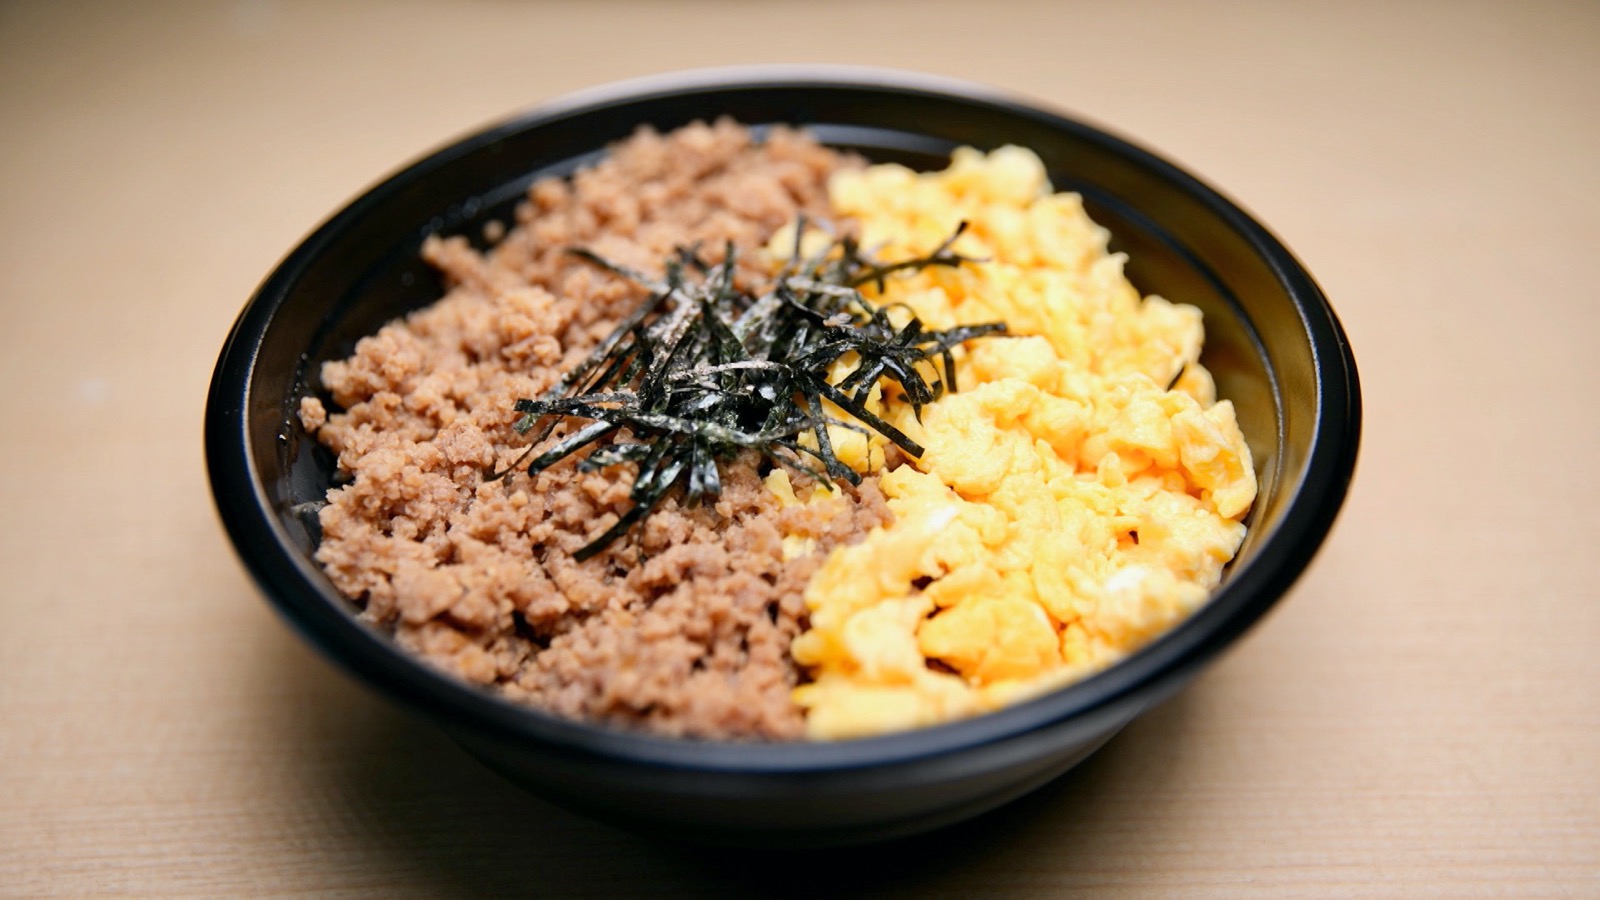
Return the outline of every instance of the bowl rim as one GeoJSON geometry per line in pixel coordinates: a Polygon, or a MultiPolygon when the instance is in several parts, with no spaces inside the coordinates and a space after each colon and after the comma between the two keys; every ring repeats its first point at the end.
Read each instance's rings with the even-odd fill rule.
{"type": "Polygon", "coordinates": [[[389,696],[454,728],[509,742],[534,742],[551,751],[675,769],[742,774],[802,774],[872,768],[946,755],[1092,719],[1135,695],[1148,703],[1157,688],[1212,658],[1264,615],[1299,577],[1325,538],[1349,488],[1359,444],[1361,409],[1358,377],[1347,337],[1321,290],[1291,251],[1239,205],[1177,166],[1105,129],[1009,92],[957,79],[876,67],[817,65],[760,65],[697,69],[631,79],[564,94],[448,142],[384,176],[320,224],[275,266],[242,309],[224,344],[211,380],[204,422],[205,453],[214,502],[236,552],[273,607],[312,644],[339,665],[389,696]],[[428,666],[355,617],[347,601],[319,585],[320,568],[294,548],[256,470],[250,449],[248,399],[260,342],[299,275],[332,239],[384,198],[449,163],[511,134],[618,105],[682,95],[766,88],[837,89],[979,105],[1092,142],[1174,183],[1243,238],[1272,271],[1296,307],[1313,355],[1315,427],[1300,483],[1276,487],[1293,491],[1279,520],[1247,564],[1231,574],[1206,605],[1155,641],[1093,676],[992,713],[909,731],[843,741],[737,742],[664,737],[569,720],[508,700],[428,666]]]}

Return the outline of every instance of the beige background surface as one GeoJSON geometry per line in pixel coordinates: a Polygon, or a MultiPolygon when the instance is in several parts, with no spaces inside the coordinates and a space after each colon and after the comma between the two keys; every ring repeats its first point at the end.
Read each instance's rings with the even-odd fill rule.
{"type": "Polygon", "coordinates": [[[918,895],[1022,894],[1079,888],[1137,895],[1600,895],[1600,403],[1600,298],[1600,6],[1590,3],[1190,3],[477,3],[136,5],[4,4],[0,24],[0,895],[350,893],[417,896],[652,889],[689,895],[776,888],[824,896],[845,887],[918,895]],[[210,368],[230,323],[257,282],[310,227],[379,176],[449,138],[567,89],[698,64],[774,61],[878,63],[988,81],[1105,123],[1180,161],[1257,212],[1306,260],[1342,314],[1360,362],[1369,417],[1357,484],[1333,537],[1286,603],[1185,694],[1139,721],[1083,767],[1010,811],[908,846],[800,859],[677,851],[571,816],[507,787],[430,729],[344,677],[285,629],[245,578],[214,516],[202,467],[200,420],[210,368]]]}

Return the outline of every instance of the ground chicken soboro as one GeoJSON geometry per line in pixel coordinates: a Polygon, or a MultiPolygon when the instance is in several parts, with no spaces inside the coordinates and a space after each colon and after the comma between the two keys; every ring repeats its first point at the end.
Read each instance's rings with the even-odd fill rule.
{"type": "MultiPolygon", "coordinates": [[[[662,135],[642,130],[592,169],[534,185],[515,225],[491,252],[481,255],[460,238],[428,241],[423,252],[451,284],[446,297],[361,341],[350,359],[325,364],[320,381],[339,412],[307,397],[300,416],[354,480],[329,492],[317,557],[340,590],[363,605],[365,618],[393,630],[398,643],[464,678],[561,714],[666,734],[709,738],[786,739],[803,735],[802,718],[790,695],[799,677],[788,651],[804,617],[803,588],[824,555],[890,518],[873,477],[844,502],[781,508],[748,458],[725,468],[723,494],[713,509],[687,510],[669,500],[638,529],[583,564],[572,555],[628,508],[631,466],[580,475],[570,459],[537,476],[484,483],[484,471],[509,461],[526,442],[511,430],[514,399],[538,395],[585,355],[642,296],[640,289],[570,257],[565,248],[580,246],[627,265],[653,272],[676,247],[699,242],[715,262],[726,240],[751,252],[795,215],[827,216],[827,175],[857,163],[792,132],[777,130],[758,145],[743,128],[723,121],[662,135]],[[785,561],[784,536],[810,537],[814,552],[785,561]]],[[[765,274],[753,266],[743,273],[754,282],[765,274]]]]}

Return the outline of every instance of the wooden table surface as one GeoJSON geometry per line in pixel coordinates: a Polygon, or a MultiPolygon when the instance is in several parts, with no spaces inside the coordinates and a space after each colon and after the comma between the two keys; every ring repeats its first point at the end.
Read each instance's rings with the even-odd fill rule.
{"type": "Polygon", "coordinates": [[[328,894],[395,896],[750,892],[1028,895],[1073,889],[1132,895],[1600,895],[1600,383],[1600,6],[1590,3],[806,3],[648,2],[252,3],[204,5],[0,5],[0,895],[328,894]],[[621,78],[708,64],[813,61],[897,66],[989,82],[1099,121],[1183,163],[1260,215],[1308,263],[1344,319],[1360,364],[1368,417],[1356,485],[1331,540],[1283,605],[1186,693],[1142,718],[1080,769],[1007,811],[904,847],[793,857],[676,850],[575,817],[508,787],[435,732],[335,670],[282,625],[246,578],[215,518],[204,473],[199,428],[208,378],[224,334],[256,283],[308,229],[383,173],[454,136],[561,92],[621,78]]]}

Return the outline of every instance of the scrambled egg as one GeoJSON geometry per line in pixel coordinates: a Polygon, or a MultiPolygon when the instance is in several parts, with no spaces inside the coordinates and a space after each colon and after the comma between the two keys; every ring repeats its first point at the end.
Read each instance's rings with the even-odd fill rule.
{"type": "MultiPolygon", "coordinates": [[[[794,641],[791,652],[815,679],[794,691],[813,739],[841,739],[924,726],[988,711],[1086,676],[1139,648],[1202,605],[1245,536],[1242,519],[1257,493],[1251,458],[1228,401],[1216,402],[1212,379],[1198,361],[1203,335],[1199,310],[1138,294],[1122,273],[1123,257],[1106,252],[1107,233],[1087,218],[1077,195],[1052,192],[1041,161],[1028,150],[1007,146],[988,155],[963,148],[946,171],[923,175],[893,164],[840,174],[829,185],[834,209],[860,223],[863,244],[889,260],[926,255],[964,220],[970,225],[953,249],[984,264],[930,269],[888,282],[877,303],[904,303],[933,328],[1004,320],[1015,337],[982,339],[957,352],[958,391],[924,407],[920,422],[891,384],[872,399],[871,408],[927,449],[922,458],[882,473],[881,484],[896,520],[858,543],[832,552],[806,588],[811,627],[794,641]]],[[[882,468],[884,439],[839,429],[829,436],[843,461],[862,471],[882,468]]],[[[785,503],[818,502],[796,498],[785,477],[768,482],[785,503]]],[[[774,253],[794,237],[775,237],[774,253]]]]}

